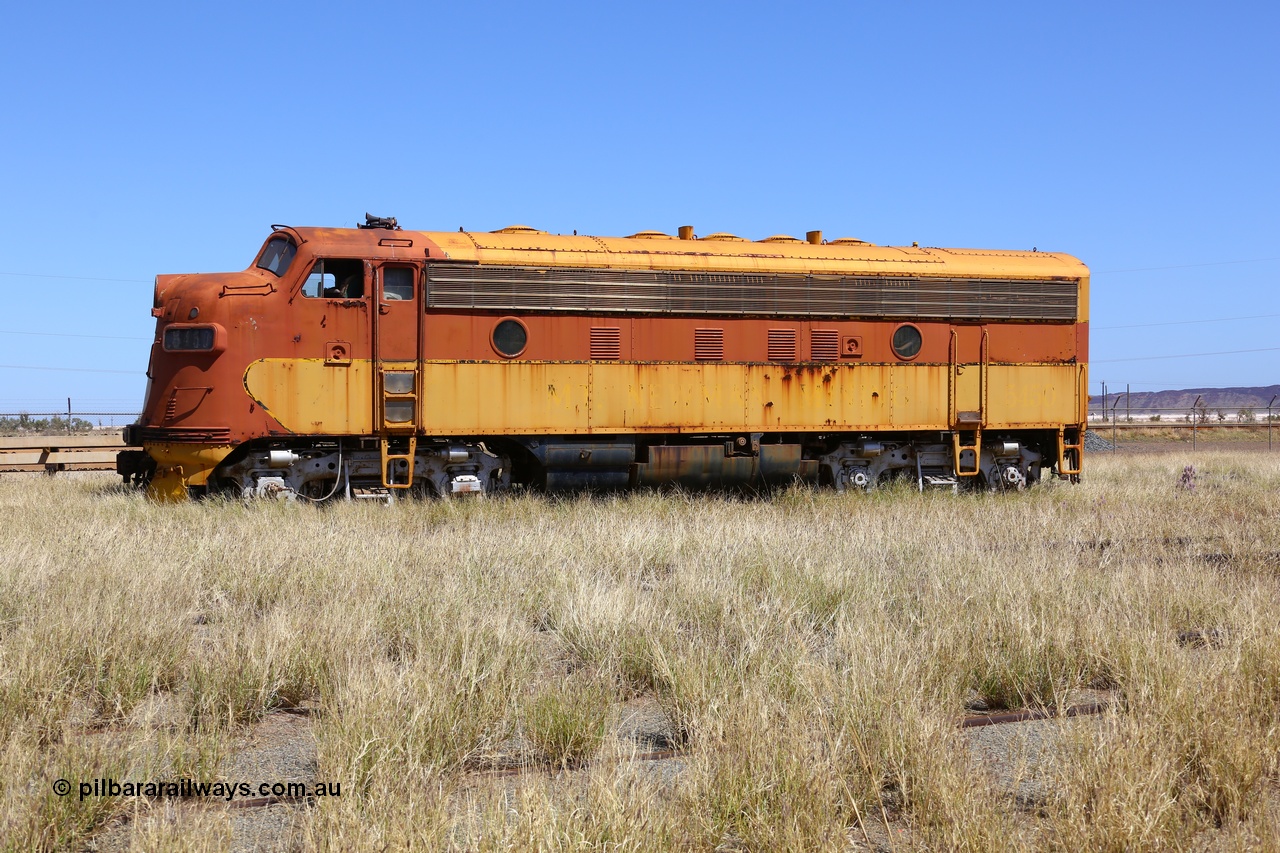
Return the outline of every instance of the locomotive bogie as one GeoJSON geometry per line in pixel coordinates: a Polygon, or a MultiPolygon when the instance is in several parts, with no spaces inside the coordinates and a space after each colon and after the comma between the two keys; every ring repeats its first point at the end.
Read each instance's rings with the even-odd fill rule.
{"type": "Polygon", "coordinates": [[[867,490],[890,478],[903,477],[915,480],[921,489],[928,487],[945,487],[956,491],[963,486],[979,486],[994,490],[1020,489],[1038,482],[1041,476],[1042,454],[1016,441],[986,442],[981,449],[975,466],[973,450],[961,451],[957,467],[953,444],[949,442],[915,440],[899,441],[842,443],[830,453],[821,457],[822,481],[841,491],[852,489],[867,490]]]}
{"type": "Polygon", "coordinates": [[[510,461],[479,444],[455,444],[417,445],[413,457],[413,471],[408,473],[408,459],[386,459],[380,448],[368,447],[369,442],[355,440],[346,445],[342,442],[292,449],[278,448],[251,450],[236,461],[219,467],[207,486],[211,492],[253,497],[271,497],[320,501],[362,494],[382,495],[393,494],[399,484],[415,496],[445,497],[502,491],[510,486],[510,461]]]}

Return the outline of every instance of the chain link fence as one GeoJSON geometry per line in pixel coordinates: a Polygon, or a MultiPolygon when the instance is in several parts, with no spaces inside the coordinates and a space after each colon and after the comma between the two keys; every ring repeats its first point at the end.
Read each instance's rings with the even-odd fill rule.
{"type": "Polygon", "coordinates": [[[0,436],[88,434],[98,431],[117,431],[127,425],[135,422],[140,417],[140,412],[102,411],[79,411],[70,408],[57,412],[0,412],[0,436]]]}
{"type": "Polygon", "coordinates": [[[1280,395],[1273,396],[1267,406],[1253,405],[1209,406],[1200,395],[1191,405],[1172,407],[1132,406],[1127,393],[1115,393],[1099,398],[1090,398],[1088,420],[1091,432],[1110,439],[1111,449],[1126,432],[1157,429],[1189,432],[1193,448],[1202,434],[1211,431],[1230,430],[1256,434],[1258,440],[1266,439],[1269,449],[1273,449],[1280,436],[1280,395]]]}

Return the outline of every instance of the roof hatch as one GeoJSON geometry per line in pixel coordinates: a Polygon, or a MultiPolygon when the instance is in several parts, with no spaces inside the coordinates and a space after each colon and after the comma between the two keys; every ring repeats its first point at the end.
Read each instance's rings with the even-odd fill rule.
{"type": "Polygon", "coordinates": [[[523,235],[545,235],[547,232],[524,225],[516,224],[489,232],[496,234],[523,235]]]}

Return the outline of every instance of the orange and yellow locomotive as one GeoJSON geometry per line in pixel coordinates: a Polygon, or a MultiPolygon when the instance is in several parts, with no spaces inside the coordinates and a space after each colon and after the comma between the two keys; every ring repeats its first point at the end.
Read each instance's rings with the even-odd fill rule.
{"type": "Polygon", "coordinates": [[[841,488],[868,488],[887,477],[908,477],[923,487],[1023,487],[1049,472],[1076,479],[1080,472],[1087,399],[1088,269],[1073,257],[1056,253],[875,246],[858,240],[776,236],[753,242],[728,234],[642,232],[625,238],[553,235],[520,225],[489,233],[404,231],[392,219],[372,218],[360,229],[275,227],[249,269],[237,273],[157,276],[153,314],[158,319],[143,415],[127,432],[117,470],[163,499],[218,492],[311,498],[490,492],[521,484],[552,489],[611,489],[670,482],[692,487],[808,480],[841,488]]]}

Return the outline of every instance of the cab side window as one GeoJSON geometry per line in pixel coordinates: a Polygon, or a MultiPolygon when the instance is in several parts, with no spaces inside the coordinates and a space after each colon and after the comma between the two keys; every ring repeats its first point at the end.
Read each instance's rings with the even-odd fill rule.
{"type": "Polygon", "coordinates": [[[316,262],[302,288],[303,296],[310,298],[357,299],[364,296],[363,263],[358,260],[334,259],[321,259],[316,262]]]}
{"type": "Polygon", "coordinates": [[[414,269],[405,267],[388,267],[383,270],[384,279],[383,288],[384,298],[389,301],[400,300],[412,300],[414,295],[414,269]]]}

